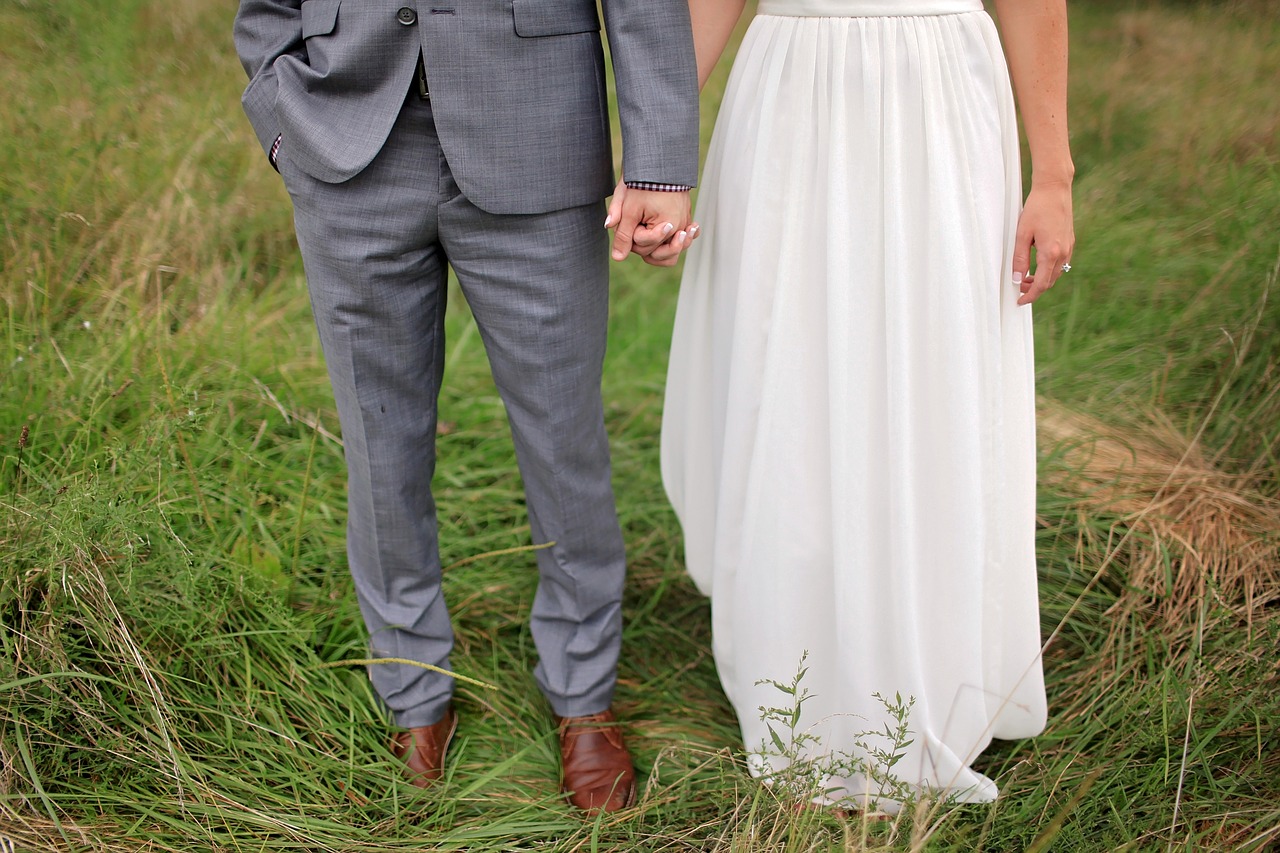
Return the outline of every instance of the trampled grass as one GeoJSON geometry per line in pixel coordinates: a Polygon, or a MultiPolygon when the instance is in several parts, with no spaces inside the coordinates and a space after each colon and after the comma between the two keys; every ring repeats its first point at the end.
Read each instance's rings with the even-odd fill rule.
{"type": "Polygon", "coordinates": [[[462,299],[452,300],[437,489],[459,671],[484,683],[461,688],[462,727],[446,783],[425,794],[402,783],[362,667],[366,643],[345,569],[342,449],[292,237],[287,200],[238,113],[241,76],[229,43],[230,10],[191,0],[126,0],[107,13],[81,0],[18,0],[0,6],[0,264],[4,310],[0,399],[0,850],[113,850],[1262,850],[1280,839],[1280,292],[1280,125],[1272,91],[1280,73],[1280,23],[1269,3],[1073,3],[1073,139],[1079,168],[1077,269],[1037,309],[1042,451],[1039,548],[1052,720],[1042,737],[994,746],[980,762],[1005,793],[992,807],[921,808],[876,825],[793,808],[744,776],[736,728],[709,655],[709,610],[682,572],[679,532],[658,482],[657,435],[676,275],[630,263],[617,267],[606,392],[617,489],[631,559],[619,707],[646,783],[639,807],[621,816],[585,822],[558,801],[554,735],[530,674],[534,652],[525,622],[535,583],[522,496],[500,405],[462,299]]]}

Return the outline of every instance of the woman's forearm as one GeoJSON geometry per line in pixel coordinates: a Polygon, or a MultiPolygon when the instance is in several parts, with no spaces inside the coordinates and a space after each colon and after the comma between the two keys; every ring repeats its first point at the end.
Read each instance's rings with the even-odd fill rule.
{"type": "Polygon", "coordinates": [[[1010,71],[1031,155],[1032,167],[1032,183],[1071,183],[1075,172],[1069,149],[1067,118],[1067,25],[1066,0],[994,0],[1010,71]]]}
{"type": "Polygon", "coordinates": [[[744,9],[745,0],[689,0],[690,11],[697,64],[699,90],[703,87],[722,54],[744,9]]]}

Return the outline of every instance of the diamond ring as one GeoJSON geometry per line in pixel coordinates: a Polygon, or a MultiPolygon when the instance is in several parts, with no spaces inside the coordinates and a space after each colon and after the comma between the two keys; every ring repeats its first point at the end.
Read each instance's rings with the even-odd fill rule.
{"type": "Polygon", "coordinates": [[[1072,267],[1070,263],[1064,263],[1061,268],[1061,273],[1066,273],[1070,271],[1072,267]]]}

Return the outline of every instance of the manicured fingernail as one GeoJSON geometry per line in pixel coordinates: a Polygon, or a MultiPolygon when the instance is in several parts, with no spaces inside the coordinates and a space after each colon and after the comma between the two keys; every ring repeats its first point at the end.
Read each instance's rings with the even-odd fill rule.
{"type": "Polygon", "coordinates": [[[662,232],[664,236],[669,235],[675,230],[675,226],[669,222],[663,225],[662,232]]]}
{"type": "Polygon", "coordinates": [[[606,217],[604,224],[604,228],[609,228],[612,223],[612,218],[611,214],[606,217]]]}
{"type": "Polygon", "coordinates": [[[687,231],[681,231],[676,234],[675,241],[681,244],[685,242],[688,236],[687,231]]]}
{"type": "Polygon", "coordinates": [[[1013,283],[1016,285],[1020,285],[1022,282],[1024,277],[1024,273],[1016,270],[1013,274],[1013,283]]]}
{"type": "Polygon", "coordinates": [[[696,224],[692,225],[688,232],[691,238],[696,237],[700,230],[700,225],[696,224]]]}

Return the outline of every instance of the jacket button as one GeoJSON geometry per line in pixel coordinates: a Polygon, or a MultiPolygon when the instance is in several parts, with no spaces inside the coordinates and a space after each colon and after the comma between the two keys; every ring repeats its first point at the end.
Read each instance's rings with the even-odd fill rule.
{"type": "Polygon", "coordinates": [[[412,8],[406,7],[401,7],[397,13],[397,19],[400,24],[408,26],[415,24],[417,17],[416,13],[412,8]]]}

